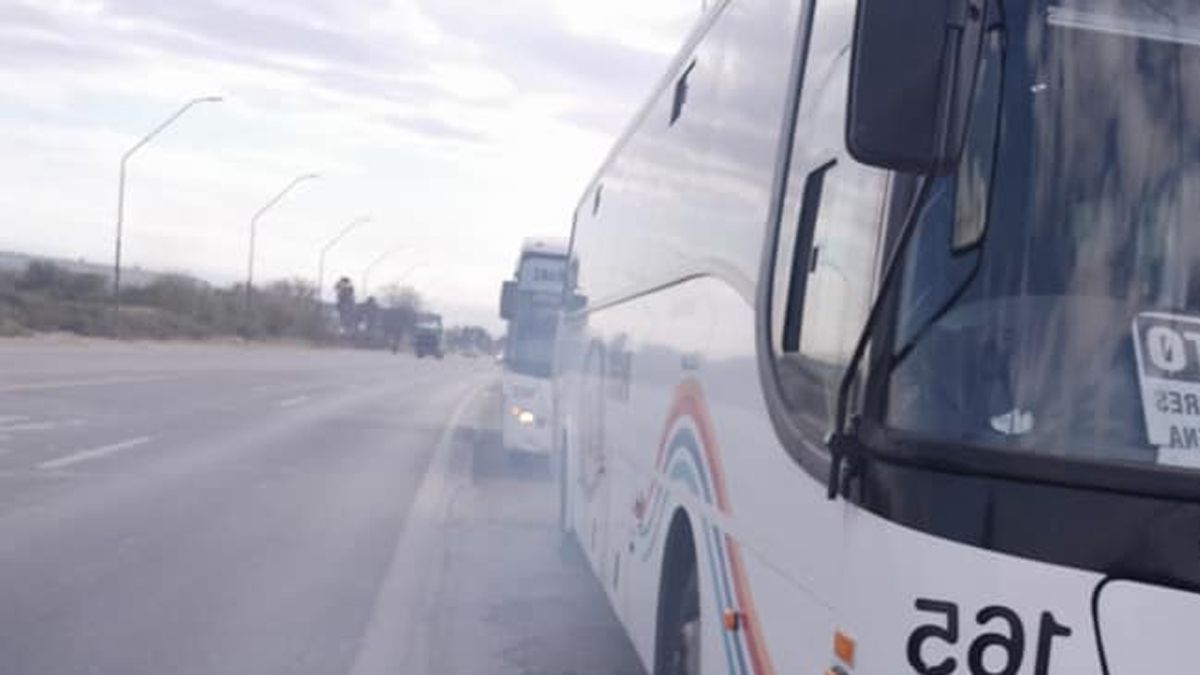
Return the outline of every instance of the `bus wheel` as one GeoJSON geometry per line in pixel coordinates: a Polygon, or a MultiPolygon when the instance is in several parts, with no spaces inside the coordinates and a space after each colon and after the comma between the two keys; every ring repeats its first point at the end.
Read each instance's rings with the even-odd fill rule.
{"type": "Polygon", "coordinates": [[[678,527],[673,527],[668,542],[667,558],[664,563],[658,622],[658,642],[656,647],[654,675],[699,675],[701,643],[702,639],[698,577],[690,528],[684,519],[678,527]]]}

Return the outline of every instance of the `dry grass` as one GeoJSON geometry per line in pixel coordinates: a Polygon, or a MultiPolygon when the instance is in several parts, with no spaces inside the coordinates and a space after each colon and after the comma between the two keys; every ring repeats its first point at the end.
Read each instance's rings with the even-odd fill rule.
{"type": "Polygon", "coordinates": [[[201,339],[235,336],[257,339],[289,339],[307,341],[326,341],[333,337],[331,327],[319,312],[312,286],[302,281],[276,282],[254,292],[252,311],[246,312],[244,286],[218,287],[185,275],[164,275],[145,285],[124,290],[119,323],[115,319],[107,279],[101,275],[72,272],[47,262],[33,262],[20,274],[0,273],[0,336],[14,336],[48,332],[66,332],[88,336],[118,336],[124,338],[172,339],[178,338],[201,339]]]}

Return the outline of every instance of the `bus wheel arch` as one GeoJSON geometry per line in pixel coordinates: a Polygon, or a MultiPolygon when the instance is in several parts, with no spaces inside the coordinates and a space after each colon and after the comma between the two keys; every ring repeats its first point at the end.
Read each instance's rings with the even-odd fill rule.
{"type": "Polygon", "coordinates": [[[696,542],[690,518],[682,507],[673,514],[664,546],[657,609],[653,675],[693,675],[699,673],[699,651],[701,642],[700,619],[700,601],[696,542]]]}

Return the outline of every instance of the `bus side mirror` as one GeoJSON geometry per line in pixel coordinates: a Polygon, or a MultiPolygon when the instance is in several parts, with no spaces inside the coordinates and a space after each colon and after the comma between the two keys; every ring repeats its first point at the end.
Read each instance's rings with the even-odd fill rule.
{"type": "Polygon", "coordinates": [[[588,302],[587,296],[574,292],[568,292],[566,299],[566,307],[567,311],[579,311],[585,309],[588,302]]]}
{"type": "Polygon", "coordinates": [[[896,171],[941,173],[953,167],[961,151],[978,62],[987,0],[858,0],[848,92],[846,142],[850,155],[864,164],[896,171]]]}
{"type": "Polygon", "coordinates": [[[504,320],[511,320],[516,313],[517,291],[516,281],[503,281],[500,303],[500,318],[504,320]]]}

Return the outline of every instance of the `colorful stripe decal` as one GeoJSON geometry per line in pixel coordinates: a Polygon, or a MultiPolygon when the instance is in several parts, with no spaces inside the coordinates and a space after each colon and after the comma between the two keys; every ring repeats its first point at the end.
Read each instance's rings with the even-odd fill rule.
{"type": "Polygon", "coordinates": [[[730,551],[730,561],[733,568],[734,582],[738,603],[745,620],[745,628],[743,632],[749,645],[750,658],[753,665],[753,672],[763,675],[774,675],[774,669],[762,637],[762,630],[750,591],[738,544],[732,537],[726,536],[727,544],[730,551]]]}
{"type": "MultiPolygon", "coordinates": [[[[722,514],[732,514],[711,419],[698,382],[688,378],[677,387],[658,450],[657,467],[667,480],[680,484],[722,514]]],[[[725,608],[735,608],[742,616],[742,625],[738,631],[721,630],[728,672],[738,675],[774,675],[775,671],[763,639],[762,628],[753,600],[740,548],[735,540],[705,518],[699,525],[708,564],[710,580],[716,599],[716,625],[722,626],[722,613],[725,608]]],[[[634,508],[639,518],[636,530],[638,537],[646,541],[643,558],[647,557],[657,536],[665,510],[665,493],[656,483],[634,508]]]]}
{"type": "MultiPolygon", "coordinates": [[[[721,513],[728,513],[728,506],[724,481],[724,474],[716,451],[717,447],[708,411],[704,401],[701,388],[698,382],[692,379],[686,379],[678,385],[675,395],[660,442],[657,465],[661,469],[667,466],[664,457],[668,449],[668,439],[682,418],[690,418],[695,426],[707,463],[700,463],[701,470],[707,468],[707,476],[711,475],[716,494],[715,506],[721,513]]],[[[713,503],[710,497],[709,504],[713,503]]]]}

